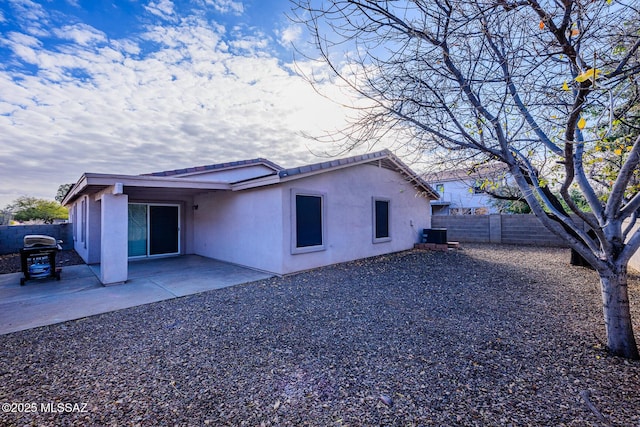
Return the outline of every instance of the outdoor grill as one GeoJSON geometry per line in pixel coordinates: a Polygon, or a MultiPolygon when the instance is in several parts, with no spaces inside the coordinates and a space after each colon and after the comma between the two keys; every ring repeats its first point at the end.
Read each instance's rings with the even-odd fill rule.
{"type": "Polygon", "coordinates": [[[59,245],[63,242],[57,240],[53,237],[44,235],[25,235],[23,241],[23,248],[20,249],[21,266],[24,276],[20,280],[20,285],[23,286],[27,280],[49,277],[54,277],[60,281],[61,269],[56,267],[56,253],[63,248],[59,245]]]}

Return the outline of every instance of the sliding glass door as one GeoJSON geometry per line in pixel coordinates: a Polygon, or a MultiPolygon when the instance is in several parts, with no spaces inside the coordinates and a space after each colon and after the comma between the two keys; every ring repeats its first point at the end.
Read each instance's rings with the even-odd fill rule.
{"type": "Polygon", "coordinates": [[[147,256],[177,254],[180,252],[179,223],[179,205],[143,204],[133,203],[129,205],[128,226],[128,257],[143,257],[147,256]]]}

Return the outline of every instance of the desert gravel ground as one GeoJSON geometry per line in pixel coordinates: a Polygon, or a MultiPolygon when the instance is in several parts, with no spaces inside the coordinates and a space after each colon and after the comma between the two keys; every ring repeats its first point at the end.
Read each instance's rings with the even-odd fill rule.
{"type": "MultiPolygon", "coordinates": [[[[7,335],[0,337],[0,425],[62,425],[295,426],[640,426],[640,362],[608,356],[603,347],[604,333],[596,273],[585,268],[570,266],[568,249],[466,244],[461,252],[411,251],[332,266],[285,277],[271,279],[7,335]],[[5,412],[28,407],[36,412],[5,412]]],[[[636,331],[640,331],[640,277],[632,274],[630,287],[636,331]]]]}

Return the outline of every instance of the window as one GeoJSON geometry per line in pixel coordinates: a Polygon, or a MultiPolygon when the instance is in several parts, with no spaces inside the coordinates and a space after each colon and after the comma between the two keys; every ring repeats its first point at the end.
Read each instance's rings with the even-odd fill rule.
{"type": "Polygon", "coordinates": [[[437,184],[436,187],[436,191],[441,194],[444,194],[444,184],[437,184]]]}
{"type": "Polygon", "coordinates": [[[325,249],[324,199],[324,195],[319,193],[295,191],[292,191],[292,227],[294,232],[292,248],[292,253],[302,253],[323,250],[325,249]]]}
{"type": "Polygon", "coordinates": [[[72,211],[71,218],[73,234],[73,238],[74,242],[78,240],[78,222],[77,217],[78,219],[77,210],[77,203],[74,203],[72,211]]]}
{"type": "Polygon", "coordinates": [[[81,202],[81,231],[80,229],[81,237],[81,241],[84,245],[83,246],[85,249],[87,246],[86,238],[87,226],[87,199],[85,196],[81,202]]]}
{"type": "Polygon", "coordinates": [[[386,242],[391,240],[390,231],[390,201],[387,199],[377,198],[373,198],[373,238],[374,243],[386,242]]]}

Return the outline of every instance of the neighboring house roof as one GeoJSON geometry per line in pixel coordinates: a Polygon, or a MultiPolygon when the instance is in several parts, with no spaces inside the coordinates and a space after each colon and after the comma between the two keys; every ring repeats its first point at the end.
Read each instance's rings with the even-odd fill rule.
{"type": "Polygon", "coordinates": [[[464,181],[499,177],[509,173],[508,167],[501,163],[493,163],[479,166],[475,166],[429,173],[423,175],[424,179],[429,183],[456,181],[464,181]]]}
{"type": "Polygon", "coordinates": [[[120,175],[85,173],[69,192],[63,201],[65,205],[71,203],[82,194],[95,194],[105,190],[116,183],[120,183],[130,191],[132,187],[154,191],[160,189],[164,192],[179,191],[183,194],[188,193],[194,194],[205,191],[236,191],[270,185],[310,176],[360,164],[374,164],[398,172],[402,175],[428,198],[437,200],[438,194],[431,186],[387,149],[381,151],[292,168],[285,169],[270,161],[262,158],[217,164],[138,175],[120,175]],[[255,166],[267,168],[267,171],[256,176],[243,179],[234,182],[198,179],[197,175],[226,170],[231,171],[255,166]]]}

